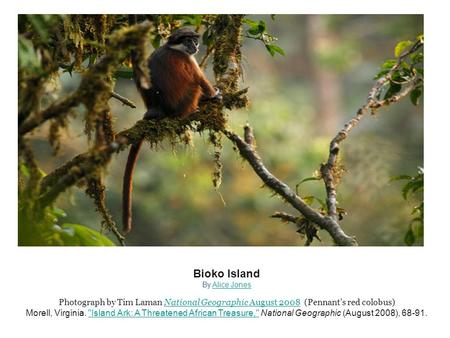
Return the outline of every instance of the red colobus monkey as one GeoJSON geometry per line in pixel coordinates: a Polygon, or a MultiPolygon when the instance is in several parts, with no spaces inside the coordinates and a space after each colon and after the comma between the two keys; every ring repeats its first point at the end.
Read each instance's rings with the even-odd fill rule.
{"type": "MultiPolygon", "coordinates": [[[[186,117],[197,111],[199,102],[201,98],[216,99],[221,99],[220,93],[209,82],[195,60],[194,55],[199,51],[199,34],[189,29],[183,28],[174,32],[169,38],[166,44],[156,50],[150,57],[148,61],[151,77],[151,86],[148,90],[138,87],[147,109],[143,119],[154,119],[166,117],[186,117]]],[[[133,174],[137,159],[143,140],[132,145],[129,153],[123,179],[123,190],[122,194],[123,202],[122,210],[123,232],[128,233],[132,227],[132,216],[131,203],[133,174]]]]}

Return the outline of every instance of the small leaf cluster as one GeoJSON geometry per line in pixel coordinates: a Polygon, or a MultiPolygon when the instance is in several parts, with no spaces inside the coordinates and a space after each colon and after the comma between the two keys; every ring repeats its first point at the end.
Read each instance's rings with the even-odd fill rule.
{"type": "Polygon", "coordinates": [[[423,35],[419,35],[415,41],[407,40],[398,42],[394,50],[394,57],[396,58],[386,60],[381,66],[380,70],[375,77],[375,79],[380,79],[391,73],[389,77],[384,91],[381,91],[379,99],[387,100],[400,92],[405,85],[409,85],[414,81],[414,87],[410,94],[410,101],[415,105],[419,105],[419,100],[423,93],[423,79],[424,73],[423,62],[424,58],[423,53],[423,49],[420,48],[411,53],[406,56],[410,48],[418,42],[423,42],[423,35]],[[397,67],[398,59],[402,57],[402,60],[397,67]],[[396,69],[394,70],[391,74],[392,69],[396,69]]]}
{"type": "MultiPolygon", "coordinates": [[[[415,217],[410,221],[409,227],[405,235],[404,240],[405,244],[410,246],[414,244],[419,239],[423,239],[424,223],[424,204],[423,197],[419,204],[413,207],[411,214],[415,217]]],[[[424,172],[422,168],[419,168],[417,175],[413,176],[405,175],[396,176],[391,178],[391,181],[405,180],[406,182],[402,188],[402,196],[406,201],[411,195],[416,194],[423,192],[424,186],[424,172]]]]}
{"type": "Polygon", "coordinates": [[[264,45],[266,49],[270,54],[273,58],[277,54],[285,56],[284,50],[279,46],[273,43],[278,39],[273,36],[267,32],[266,22],[262,20],[256,21],[247,18],[242,21],[247,25],[246,34],[247,38],[255,39],[261,41],[264,45]]]}
{"type": "MultiPolygon", "coordinates": [[[[318,211],[325,216],[328,212],[328,208],[326,202],[322,199],[316,196],[309,195],[307,196],[302,196],[303,201],[309,206],[313,206],[315,201],[318,206],[318,211]]],[[[321,181],[323,178],[320,171],[316,170],[312,176],[302,179],[296,186],[296,192],[299,196],[299,186],[305,182],[314,181],[321,181]]],[[[339,220],[342,220],[347,213],[344,208],[337,207],[337,212],[339,220]]]]}
{"type": "Polygon", "coordinates": [[[60,225],[59,219],[67,216],[64,210],[54,207],[47,207],[45,210],[46,217],[42,221],[41,227],[44,227],[41,237],[42,243],[37,243],[34,245],[61,246],[114,246],[114,243],[109,239],[100,233],[83,225],[70,223],[64,223],[60,225]]]}
{"type": "MultiPolygon", "coordinates": [[[[306,236],[306,241],[305,245],[310,245],[315,237],[320,241],[322,241],[318,235],[318,226],[303,216],[301,216],[296,219],[297,231],[301,236],[306,236]]],[[[316,196],[312,195],[308,195],[300,197],[308,206],[315,208],[323,215],[327,215],[328,209],[326,202],[322,199],[316,196]]],[[[314,181],[319,181],[323,179],[319,171],[315,171],[312,176],[302,179],[296,186],[296,194],[300,196],[299,191],[299,186],[305,182],[314,181]]],[[[340,221],[342,220],[346,214],[345,209],[341,208],[337,208],[337,213],[340,221]]]]}

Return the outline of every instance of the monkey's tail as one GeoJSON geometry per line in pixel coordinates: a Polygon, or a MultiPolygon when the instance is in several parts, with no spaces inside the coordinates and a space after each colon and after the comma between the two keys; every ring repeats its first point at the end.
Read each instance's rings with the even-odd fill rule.
{"type": "Polygon", "coordinates": [[[139,142],[132,145],[129,153],[127,161],[124,175],[123,180],[122,203],[122,214],[123,230],[124,234],[130,233],[132,226],[132,191],[133,175],[139,153],[144,140],[140,140],[139,142]]]}

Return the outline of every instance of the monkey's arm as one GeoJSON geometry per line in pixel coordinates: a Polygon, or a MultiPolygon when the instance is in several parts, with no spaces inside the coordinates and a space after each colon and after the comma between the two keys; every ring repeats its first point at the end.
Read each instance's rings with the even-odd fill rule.
{"type": "Polygon", "coordinates": [[[220,90],[213,87],[206,78],[202,75],[200,80],[199,83],[203,94],[200,100],[202,102],[203,102],[211,100],[222,100],[222,96],[220,90]]]}
{"type": "Polygon", "coordinates": [[[220,96],[220,91],[215,89],[206,78],[197,65],[198,70],[197,75],[197,81],[201,88],[203,93],[204,98],[216,98],[219,94],[220,96]]]}

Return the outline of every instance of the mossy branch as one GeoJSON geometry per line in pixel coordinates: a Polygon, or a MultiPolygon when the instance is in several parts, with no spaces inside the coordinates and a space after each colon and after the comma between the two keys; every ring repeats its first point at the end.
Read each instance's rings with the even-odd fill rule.
{"type": "Polygon", "coordinates": [[[19,135],[24,135],[30,132],[48,120],[54,118],[58,116],[65,115],[69,114],[70,110],[80,104],[80,93],[77,91],[60,100],[53,103],[47,108],[44,110],[34,114],[23,121],[23,122],[19,127],[19,135]]]}
{"type": "Polygon", "coordinates": [[[113,153],[117,151],[120,147],[119,143],[113,142],[107,146],[84,153],[79,155],[64,165],[60,167],[45,177],[41,184],[41,190],[42,192],[38,200],[41,208],[52,204],[58,196],[60,194],[70,187],[74,185],[82,179],[89,176],[97,170],[104,167],[109,161],[113,153]]]}
{"type": "Polygon", "coordinates": [[[148,36],[151,26],[149,22],[145,22],[129,27],[124,27],[111,35],[106,53],[100,61],[89,68],[83,76],[82,80],[77,90],[60,100],[53,103],[45,110],[30,114],[23,114],[26,118],[21,124],[19,128],[19,135],[27,134],[50,119],[63,115],[69,114],[71,109],[82,103],[86,106],[88,114],[94,115],[93,117],[86,119],[91,122],[95,117],[96,112],[105,107],[105,103],[110,99],[112,90],[112,83],[108,80],[113,72],[128,54],[129,50],[142,42],[143,37],[148,36]]]}
{"type": "MultiPolygon", "coordinates": [[[[176,118],[171,117],[157,120],[138,120],[133,127],[123,130],[116,135],[114,142],[101,148],[78,155],[43,178],[40,190],[45,192],[57,185],[60,187],[55,189],[45,199],[45,201],[54,201],[53,195],[58,191],[62,192],[67,188],[75,184],[85,176],[93,172],[97,167],[107,163],[110,157],[115,153],[125,150],[127,146],[138,142],[143,139],[152,146],[155,146],[167,139],[173,142],[183,142],[179,137],[187,131],[202,132],[206,130],[219,131],[223,130],[225,126],[225,120],[222,112],[223,106],[221,103],[213,102],[209,102],[202,104],[199,112],[186,119],[176,118]]],[[[231,100],[234,98],[239,98],[246,91],[237,93],[231,93],[227,94],[231,100]]]]}

